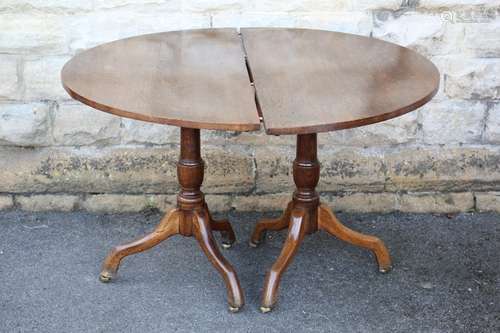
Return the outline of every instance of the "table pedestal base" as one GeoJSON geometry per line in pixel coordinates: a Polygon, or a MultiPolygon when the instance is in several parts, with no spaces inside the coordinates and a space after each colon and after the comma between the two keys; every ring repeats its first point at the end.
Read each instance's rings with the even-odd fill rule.
{"type": "Polygon", "coordinates": [[[311,134],[297,135],[297,153],[293,168],[294,181],[297,187],[292,200],[281,217],[276,219],[268,219],[260,221],[256,226],[250,240],[250,245],[255,247],[265,239],[265,231],[270,230],[279,231],[288,227],[288,235],[285,241],[282,251],[266,276],[260,310],[269,313],[277,301],[279,285],[281,277],[295,255],[305,235],[315,233],[318,229],[323,230],[336,237],[351,244],[370,249],[374,254],[378,262],[379,271],[385,273],[391,270],[391,260],[387,249],[384,244],[379,238],[362,234],[352,230],[341,224],[330,209],[321,203],[315,188],[319,180],[319,173],[320,167],[317,158],[317,134],[311,134]]]}
{"type": "Polygon", "coordinates": [[[203,162],[200,155],[200,132],[196,129],[181,128],[181,150],[180,159],[177,166],[178,177],[181,189],[177,201],[177,208],[167,213],[153,232],[133,242],[115,247],[105,259],[100,277],[101,282],[107,282],[115,278],[121,261],[126,256],[148,250],[171,236],[178,234],[185,236],[194,236],[210,261],[223,277],[227,288],[229,308],[232,312],[238,311],[244,304],[244,298],[237,275],[233,268],[220,252],[212,234],[212,230],[220,231],[223,238],[222,245],[226,248],[230,247],[235,241],[235,235],[231,226],[227,220],[216,221],[212,219],[200,189],[203,179],[203,162]]]}

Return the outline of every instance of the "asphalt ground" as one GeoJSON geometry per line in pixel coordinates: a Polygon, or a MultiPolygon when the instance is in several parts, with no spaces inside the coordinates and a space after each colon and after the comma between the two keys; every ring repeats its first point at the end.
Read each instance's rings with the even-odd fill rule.
{"type": "Polygon", "coordinates": [[[246,306],[236,315],[227,310],[226,291],[221,278],[205,257],[194,239],[175,236],[150,251],[124,258],[116,281],[106,284],[99,282],[98,276],[103,258],[111,247],[136,238],[152,230],[161,217],[156,211],[137,214],[101,215],[82,213],[30,213],[11,211],[0,213],[0,332],[375,332],[500,332],[500,214],[461,214],[454,216],[440,216],[428,214],[338,214],[341,220],[353,229],[383,238],[395,262],[393,271],[387,275],[378,273],[374,257],[369,251],[351,246],[321,232],[308,236],[282,280],[279,303],[272,313],[261,314],[258,309],[265,273],[279,253],[286,232],[269,233],[266,242],[256,250],[248,246],[248,240],[255,222],[264,215],[255,213],[229,213],[238,240],[232,249],[222,251],[236,269],[246,296],[246,306]]]}

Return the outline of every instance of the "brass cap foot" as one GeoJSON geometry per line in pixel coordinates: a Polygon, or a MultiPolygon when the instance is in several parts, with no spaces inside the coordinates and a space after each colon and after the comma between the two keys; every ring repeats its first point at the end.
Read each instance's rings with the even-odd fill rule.
{"type": "Polygon", "coordinates": [[[232,243],[222,242],[221,244],[222,248],[227,249],[231,248],[232,247],[232,243]]]}
{"type": "Polygon", "coordinates": [[[101,272],[100,277],[99,275],[99,280],[104,283],[110,282],[113,278],[112,274],[108,272],[101,272]]]}
{"type": "Polygon", "coordinates": [[[384,274],[388,273],[392,270],[392,266],[387,266],[389,267],[379,267],[379,272],[384,274]]]}
{"type": "Polygon", "coordinates": [[[255,243],[250,240],[249,242],[249,246],[253,248],[257,248],[259,244],[260,243],[255,243]]]}
{"type": "Polygon", "coordinates": [[[229,307],[229,311],[232,313],[236,313],[239,312],[240,308],[241,307],[234,307],[230,305],[229,307]]]}
{"type": "Polygon", "coordinates": [[[270,307],[261,306],[260,309],[261,313],[267,313],[271,311],[273,309],[270,307]]]}

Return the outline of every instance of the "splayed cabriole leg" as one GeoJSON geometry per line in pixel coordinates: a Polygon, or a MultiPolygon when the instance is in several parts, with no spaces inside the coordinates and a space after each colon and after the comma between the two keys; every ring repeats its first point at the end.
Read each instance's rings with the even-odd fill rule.
{"type": "Polygon", "coordinates": [[[391,261],[389,253],[383,242],[378,238],[373,236],[362,234],[352,230],[341,223],[327,206],[321,204],[318,209],[318,223],[319,229],[326,231],[331,235],[351,244],[371,250],[375,256],[377,260],[380,272],[385,273],[389,272],[391,269],[391,261]]]}
{"type": "Polygon", "coordinates": [[[288,234],[279,257],[277,259],[266,276],[260,310],[263,312],[270,312],[277,300],[278,292],[281,276],[292,261],[305,235],[307,220],[309,217],[307,211],[299,209],[295,209],[291,212],[289,224],[288,234]]]}
{"type": "Polygon", "coordinates": [[[265,230],[280,230],[288,227],[288,235],[281,252],[279,256],[266,276],[263,293],[261,307],[261,312],[270,312],[277,302],[280,279],[282,275],[294,257],[305,235],[314,233],[319,229],[324,230],[328,233],[352,244],[372,250],[377,259],[380,272],[388,272],[391,267],[391,261],[387,249],[381,240],[375,237],[361,234],[346,227],[339,222],[329,208],[321,204],[317,193],[315,189],[318,183],[320,167],[317,158],[317,134],[312,134],[297,135],[297,147],[296,158],[293,164],[293,176],[296,187],[292,200],[288,205],[282,217],[274,220],[263,220],[257,224],[250,241],[251,245],[258,244],[265,230]]]}
{"type": "Polygon", "coordinates": [[[220,252],[212,234],[212,230],[222,231],[223,235],[223,242],[230,246],[235,240],[234,232],[227,220],[219,221],[213,220],[205,202],[204,196],[200,189],[203,181],[204,166],[200,153],[200,131],[196,129],[181,128],[181,147],[180,157],[177,167],[178,178],[181,189],[177,199],[177,208],[168,213],[153,232],[138,240],[115,248],[111,251],[105,260],[100,277],[101,281],[107,282],[116,277],[120,262],[126,256],[144,251],[149,249],[173,235],[178,234],[185,236],[194,236],[209,260],[219,272],[223,278],[227,288],[229,308],[232,312],[238,311],[244,304],[244,296],[237,275],[232,267],[220,252]]]}
{"type": "Polygon", "coordinates": [[[233,268],[225,258],[221,254],[213,237],[207,212],[196,212],[193,227],[193,233],[200,246],[210,261],[219,272],[225,281],[228,293],[228,300],[231,312],[236,312],[244,303],[243,293],[236,273],[233,268]]]}
{"type": "Polygon", "coordinates": [[[284,213],[279,218],[273,219],[264,219],[258,222],[253,232],[249,243],[251,247],[256,247],[265,240],[265,235],[267,230],[278,231],[288,228],[290,216],[292,208],[292,203],[289,203],[284,213]]]}
{"type": "Polygon", "coordinates": [[[179,233],[180,212],[176,209],[167,214],[153,232],[133,242],[115,247],[108,255],[104,261],[103,268],[100,274],[100,280],[103,282],[108,282],[115,277],[121,261],[124,257],[147,250],[151,248],[170,237],[179,233]]]}
{"type": "Polygon", "coordinates": [[[213,231],[217,231],[221,233],[222,240],[221,244],[223,248],[227,249],[231,247],[233,245],[236,240],[235,234],[233,230],[231,225],[227,219],[221,220],[214,220],[209,212],[209,219],[211,227],[213,231]]]}

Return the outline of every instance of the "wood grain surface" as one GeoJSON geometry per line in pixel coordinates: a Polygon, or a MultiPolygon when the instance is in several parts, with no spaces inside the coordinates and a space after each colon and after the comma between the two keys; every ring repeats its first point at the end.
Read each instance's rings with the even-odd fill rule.
{"type": "Polygon", "coordinates": [[[434,96],[439,87],[439,72],[431,62],[412,50],[372,38],[328,31],[297,29],[248,28],[241,31],[267,133],[272,134],[301,134],[328,131],[356,127],[378,122],[398,116],[422,106],[434,96]]]}
{"type": "Polygon", "coordinates": [[[236,29],[201,29],[153,34],[124,39],[99,46],[79,54],[67,63],[62,70],[62,81],[64,87],[72,97],[94,108],[121,116],[146,121],[195,128],[245,131],[260,129],[260,124],[254,101],[254,91],[250,85],[240,38],[236,29]]]}

